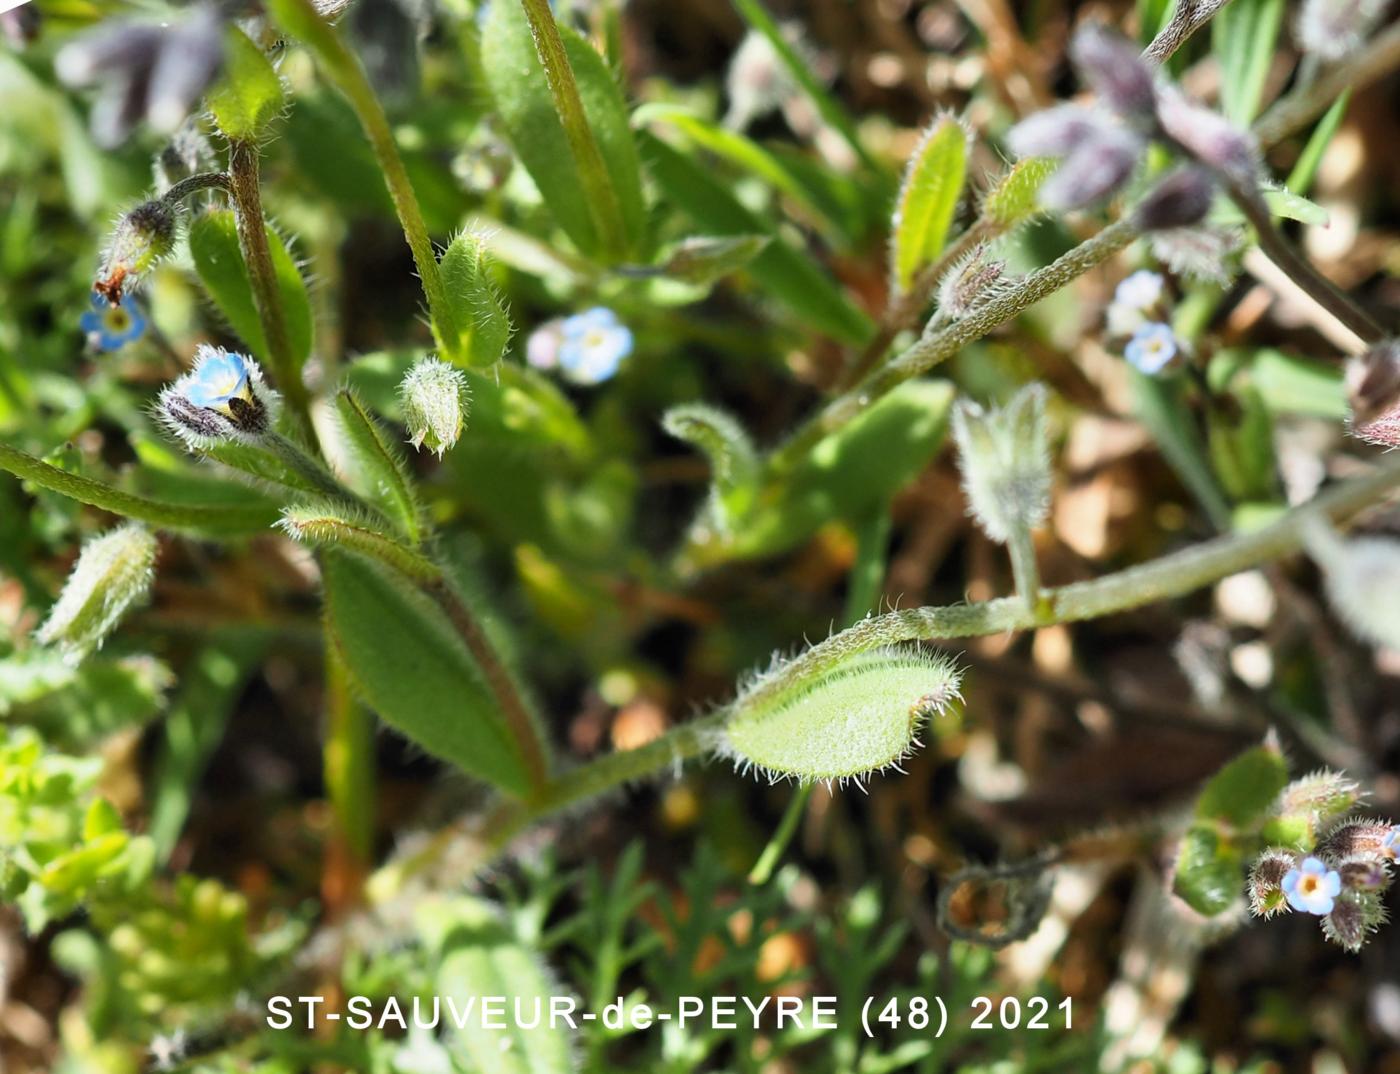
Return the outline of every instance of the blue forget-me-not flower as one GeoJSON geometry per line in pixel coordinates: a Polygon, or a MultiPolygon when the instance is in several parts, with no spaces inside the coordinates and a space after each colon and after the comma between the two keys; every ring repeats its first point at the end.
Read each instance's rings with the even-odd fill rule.
{"type": "Polygon", "coordinates": [[[81,315],[79,322],[82,329],[95,346],[104,351],[114,351],[139,338],[144,334],[147,324],[145,317],[132,304],[114,305],[95,292],[92,296],[92,308],[81,315]]]}
{"type": "Polygon", "coordinates": [[[1179,353],[1178,343],[1169,326],[1159,322],[1150,322],[1139,327],[1123,351],[1127,361],[1144,374],[1153,375],[1163,372],[1179,353]]]}
{"type": "Polygon", "coordinates": [[[268,431],[277,397],[264,383],[258,364],[243,355],[208,345],[201,345],[197,352],[193,369],[161,392],[157,407],[160,418],[173,432],[195,448],[218,440],[255,438],[268,431]]]}
{"type": "Polygon", "coordinates": [[[1292,869],[1284,876],[1281,886],[1289,904],[1296,910],[1322,916],[1332,913],[1336,897],[1340,894],[1342,885],[1341,876],[1337,870],[1330,869],[1320,858],[1309,856],[1299,866],[1292,869]]]}
{"type": "Polygon", "coordinates": [[[579,385],[594,385],[610,379],[633,348],[633,335],[612,310],[605,307],[595,307],[564,320],[559,327],[560,337],[556,361],[565,378],[579,385]]]}

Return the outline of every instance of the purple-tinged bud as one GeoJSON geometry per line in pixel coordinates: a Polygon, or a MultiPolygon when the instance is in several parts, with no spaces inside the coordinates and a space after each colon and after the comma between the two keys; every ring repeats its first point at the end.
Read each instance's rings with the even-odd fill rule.
{"type": "Polygon", "coordinates": [[[1327,938],[1350,952],[1356,952],[1362,947],[1368,935],[1386,921],[1387,915],[1384,905],[1376,892],[1349,891],[1337,899],[1332,909],[1324,918],[1322,926],[1327,938]]]}
{"type": "Polygon", "coordinates": [[[1330,830],[1318,843],[1317,852],[1328,859],[1337,861],[1363,859],[1384,860],[1396,858],[1395,837],[1397,826],[1379,820],[1354,818],[1343,821],[1330,830]]]}
{"type": "Polygon", "coordinates": [[[993,296],[996,292],[1006,266],[1005,261],[989,259],[987,245],[980,244],[947,271],[939,287],[938,312],[939,320],[957,320],[993,296]]]}
{"type": "Polygon", "coordinates": [[[1147,232],[1183,227],[1199,223],[1209,211],[1214,196],[1214,183],[1208,172],[1202,168],[1189,166],[1176,169],[1160,181],[1136,207],[1135,221],[1140,230],[1147,232]]]}
{"type": "Polygon", "coordinates": [[[0,13],[0,30],[12,48],[18,51],[34,43],[38,38],[42,25],[42,18],[37,6],[31,3],[23,3],[19,6],[0,13]]]}
{"type": "Polygon", "coordinates": [[[205,344],[198,348],[193,369],[162,390],[155,411],[161,423],[193,450],[201,450],[223,441],[255,442],[271,430],[279,404],[278,395],[265,385],[258,364],[242,355],[205,344]]]}
{"type": "Polygon", "coordinates": [[[1104,127],[1071,151],[1057,170],[1041,187],[1040,200],[1046,208],[1064,210],[1085,207],[1101,200],[1115,192],[1129,179],[1145,147],[1145,140],[1137,133],[1121,127],[1104,127]]]}
{"type": "Polygon", "coordinates": [[[1304,0],[1296,25],[1296,39],[1304,51],[1324,61],[1333,62],[1344,59],[1363,45],[1388,6],[1387,0],[1304,0]]]}
{"type": "Polygon", "coordinates": [[[1258,144],[1252,134],[1236,126],[1220,114],[1194,103],[1173,86],[1164,84],[1159,90],[1157,100],[1157,115],[1162,128],[1170,138],[1196,159],[1242,183],[1254,183],[1259,157],[1258,144]]]}
{"type": "Polygon", "coordinates": [[[1120,34],[1097,22],[1084,24],[1075,34],[1070,45],[1070,57],[1082,76],[1092,87],[1103,102],[1125,118],[1149,119],[1154,111],[1155,95],[1152,71],[1142,59],[1137,46],[1120,34]]]}
{"type": "Polygon", "coordinates": [[[221,70],[224,56],[223,22],[217,11],[210,7],[199,7],[183,21],[173,26],[163,44],[152,70],[147,97],[146,116],[151,127],[160,132],[169,134],[177,130],[221,70]]]}
{"type": "Polygon", "coordinates": [[[1019,158],[1046,156],[1064,156],[1100,130],[1111,125],[1111,119],[1101,111],[1077,105],[1063,104],[1033,114],[1017,123],[1007,134],[1007,145],[1013,155],[1019,158]]]}
{"type": "Polygon", "coordinates": [[[1360,356],[1351,360],[1347,366],[1345,383],[1352,411],[1352,434],[1371,443],[1389,447],[1400,446],[1400,339],[1380,342],[1360,356]]]}
{"type": "Polygon", "coordinates": [[[1252,913],[1256,916],[1268,918],[1287,909],[1287,901],[1282,888],[1283,879],[1298,864],[1298,854],[1282,849],[1272,848],[1265,851],[1257,858],[1250,871],[1247,890],[1252,913]]]}
{"type": "Polygon", "coordinates": [[[1337,866],[1344,889],[1369,891],[1380,890],[1389,884],[1389,875],[1386,862],[1362,858],[1340,862],[1337,866]]]}

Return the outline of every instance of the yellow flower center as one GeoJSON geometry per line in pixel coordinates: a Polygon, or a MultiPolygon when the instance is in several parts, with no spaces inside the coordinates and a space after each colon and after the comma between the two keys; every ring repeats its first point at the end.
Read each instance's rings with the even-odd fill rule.
{"type": "Polygon", "coordinates": [[[1320,888],[1321,878],[1314,874],[1306,874],[1299,880],[1299,891],[1304,895],[1310,895],[1315,893],[1320,888]]]}
{"type": "Polygon", "coordinates": [[[131,322],[130,314],[124,308],[117,306],[108,309],[103,317],[108,331],[114,334],[122,334],[130,328],[131,322]]]}

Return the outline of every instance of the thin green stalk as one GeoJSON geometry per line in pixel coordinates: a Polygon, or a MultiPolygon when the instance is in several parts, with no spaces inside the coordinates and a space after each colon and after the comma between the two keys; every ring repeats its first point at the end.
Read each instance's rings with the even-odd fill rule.
{"type": "Polygon", "coordinates": [[[746,878],[751,886],[762,886],[767,883],[796,832],[808,802],[815,783],[799,784],[794,790],[790,802],[769,842],[746,878]]]}
{"type": "Polygon", "coordinates": [[[266,232],[266,223],[261,204],[258,148],[252,143],[234,140],[229,145],[229,176],[240,244],[246,265],[274,376],[300,427],[309,436],[315,436],[309,417],[309,395],[290,342],[278,283],[266,232]]]}
{"type": "Polygon", "coordinates": [[[1017,595],[1027,608],[1036,608],[1041,590],[1040,578],[1032,533],[1026,526],[1018,525],[1011,534],[1007,546],[1012,565],[1014,581],[1017,595]]]}
{"type": "Polygon", "coordinates": [[[268,528],[275,520],[275,515],[265,507],[254,505],[192,505],[168,503],[125,492],[98,481],[57,468],[36,457],[0,442],[0,469],[52,491],[106,511],[163,528],[252,532],[268,528]]]}
{"type": "Polygon", "coordinates": [[[577,177],[594,217],[594,225],[605,250],[616,257],[625,253],[627,230],[622,211],[601,153],[588,121],[568,57],[548,0],[520,0],[525,13],[556,109],[568,142],[577,177]]]}
{"type": "Polygon", "coordinates": [[[331,497],[355,502],[355,497],[318,461],[293,441],[277,433],[269,433],[265,439],[265,447],[310,486],[331,497]]]}
{"type": "Polygon", "coordinates": [[[371,860],[374,822],[374,726],[371,715],[353,698],[346,673],[334,645],[326,644],[325,743],[323,749],[324,778],[335,821],[336,836],[359,876],[371,860]]]}
{"type": "Polygon", "coordinates": [[[888,545],[892,523],[889,506],[883,505],[856,527],[856,557],[847,580],[847,594],[844,608],[843,625],[848,626],[862,619],[877,606],[885,576],[888,545]]]}
{"type": "Polygon", "coordinates": [[[212,172],[192,175],[173,184],[162,196],[162,200],[172,204],[177,203],[198,192],[218,189],[227,193],[232,193],[233,189],[231,177],[225,172],[212,172]]]}
{"type": "Polygon", "coordinates": [[[273,0],[270,5],[279,23],[311,49],[326,74],[348,100],[360,120],[381,169],[413,257],[428,303],[430,316],[441,338],[451,340],[459,338],[438,268],[435,252],[418,202],[399,152],[386,114],[356,55],[350,51],[336,31],[318,14],[309,0],[273,0]]]}

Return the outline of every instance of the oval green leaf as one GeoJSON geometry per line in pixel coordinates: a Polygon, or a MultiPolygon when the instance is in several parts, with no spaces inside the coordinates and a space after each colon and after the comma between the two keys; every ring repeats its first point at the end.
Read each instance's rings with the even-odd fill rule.
{"type": "Polygon", "coordinates": [[[892,273],[896,291],[906,291],[920,270],[935,260],[943,249],[965,182],[967,164],[968,136],[966,128],[952,115],[944,115],[937,118],[923,136],[907,166],[897,198],[893,222],[892,273]]]}

